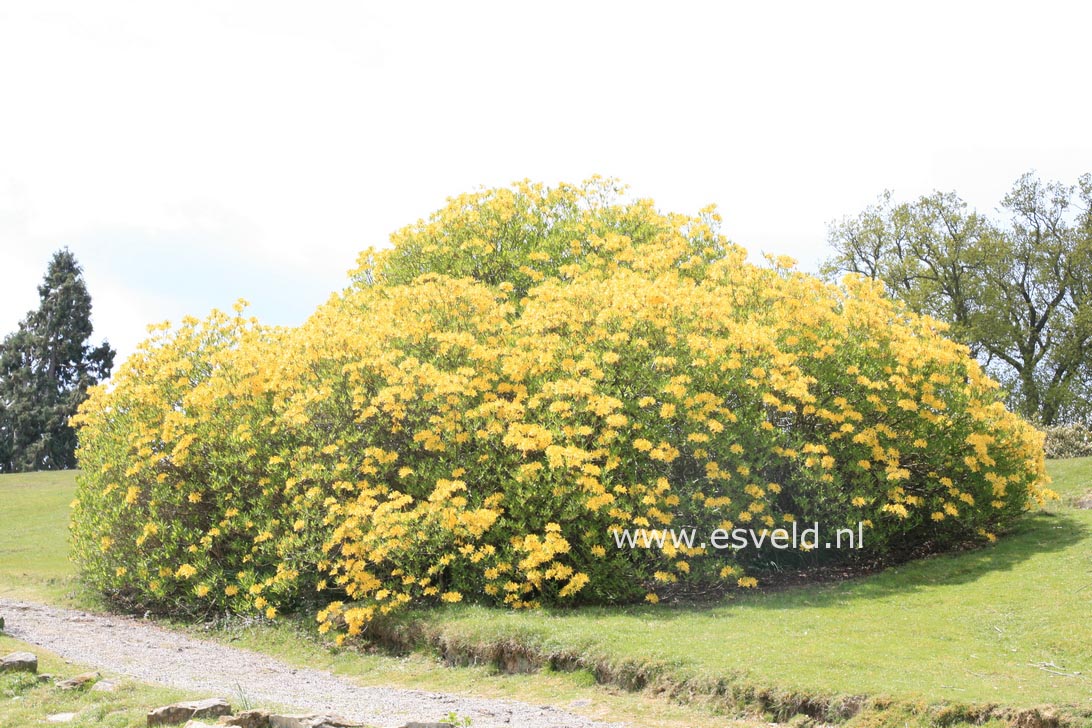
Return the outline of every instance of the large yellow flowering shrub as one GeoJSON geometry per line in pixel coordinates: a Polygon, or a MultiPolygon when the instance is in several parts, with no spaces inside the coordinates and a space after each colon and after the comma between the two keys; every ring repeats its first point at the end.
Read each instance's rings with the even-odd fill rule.
{"type": "Polygon", "coordinates": [[[819,521],[826,530],[864,522],[869,553],[987,539],[1046,496],[1041,435],[1002,406],[997,390],[964,348],[944,338],[937,323],[909,314],[860,278],[830,286],[778,259],[758,267],[719,234],[714,210],[692,217],[659,213],[649,201],[625,202],[609,181],[594,179],[580,186],[519,185],[455,198],[444,210],[393,235],[393,249],[365,251],[351,284],[297,329],[266,328],[236,312],[157,331],[104,388],[95,389],[78,416],[82,472],[73,521],[76,559],[89,582],[125,604],[190,611],[316,609],[322,625],[357,633],[374,617],[410,603],[484,600],[519,608],[551,603],[651,601],[674,584],[753,586],[748,565],[777,556],[768,551],[616,547],[615,529],[766,529],[819,521]]]}

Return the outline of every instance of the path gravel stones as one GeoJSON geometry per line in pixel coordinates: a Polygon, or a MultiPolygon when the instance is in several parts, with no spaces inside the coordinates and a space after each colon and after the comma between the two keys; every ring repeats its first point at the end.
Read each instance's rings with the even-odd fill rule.
{"type": "Polygon", "coordinates": [[[537,706],[516,701],[467,697],[396,688],[360,686],[325,671],[296,667],[259,653],[193,638],[136,618],[101,615],[0,598],[0,611],[6,619],[5,633],[24,642],[41,646],[67,659],[144,681],[230,699],[242,691],[250,701],[280,704],[304,711],[337,714],[372,725],[393,728],[411,721],[434,721],[451,713],[472,719],[474,728],[513,726],[524,728],[604,728],[622,725],[601,723],[548,706],[537,706]]]}

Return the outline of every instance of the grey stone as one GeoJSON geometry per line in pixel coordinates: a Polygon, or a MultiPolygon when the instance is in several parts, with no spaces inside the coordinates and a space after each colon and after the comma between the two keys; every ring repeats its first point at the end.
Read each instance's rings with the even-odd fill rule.
{"type": "Polygon", "coordinates": [[[119,686],[117,682],[110,680],[99,680],[92,685],[91,690],[98,692],[116,692],[119,686]]]}
{"type": "Polygon", "coordinates": [[[56,683],[56,687],[62,690],[73,690],[85,687],[97,681],[101,675],[97,672],[89,672],[75,676],[72,678],[60,681],[56,683]]]}
{"type": "Polygon", "coordinates": [[[312,719],[316,716],[310,715],[270,715],[268,721],[269,728],[310,728],[312,719]]]}
{"type": "Polygon", "coordinates": [[[33,653],[27,652],[14,652],[0,659],[0,672],[17,671],[22,671],[36,673],[38,665],[38,659],[33,653]]]}
{"type": "Polygon", "coordinates": [[[270,724],[270,715],[268,711],[260,710],[248,710],[239,713],[236,715],[222,720],[222,724],[233,726],[240,728],[269,728],[270,724]]]}
{"type": "Polygon", "coordinates": [[[230,705],[224,700],[220,698],[211,698],[206,700],[182,702],[158,708],[147,714],[147,726],[172,725],[180,725],[193,718],[213,718],[231,714],[230,705]]]}
{"type": "Polygon", "coordinates": [[[53,723],[69,723],[77,717],[77,713],[71,712],[46,715],[46,721],[53,723]]]}
{"type": "Polygon", "coordinates": [[[268,715],[268,728],[360,728],[363,724],[335,716],[320,714],[299,714],[295,715],[268,715]]]}

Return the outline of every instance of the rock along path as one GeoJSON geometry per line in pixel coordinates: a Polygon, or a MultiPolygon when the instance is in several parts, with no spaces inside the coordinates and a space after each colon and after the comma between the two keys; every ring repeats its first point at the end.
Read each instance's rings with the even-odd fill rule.
{"type": "Polygon", "coordinates": [[[401,726],[408,721],[434,721],[451,713],[471,718],[475,727],[517,726],[521,728],[605,728],[609,725],[546,706],[539,706],[508,700],[476,698],[389,687],[363,687],[325,671],[293,666],[259,653],[190,637],[137,618],[95,614],[0,598],[0,612],[6,619],[5,634],[49,650],[64,658],[135,679],[229,699],[243,692],[251,701],[274,703],[309,712],[330,713],[377,726],[401,726]]]}

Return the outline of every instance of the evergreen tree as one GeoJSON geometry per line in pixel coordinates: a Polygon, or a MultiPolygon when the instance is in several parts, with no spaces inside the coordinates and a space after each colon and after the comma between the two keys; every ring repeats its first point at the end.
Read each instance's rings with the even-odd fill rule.
{"type": "Polygon", "coordinates": [[[38,287],[40,302],[37,310],[29,312],[16,331],[0,342],[0,472],[17,472],[33,470],[75,468],[76,435],[67,422],[85,397],[87,388],[109,377],[115,353],[106,341],[93,349],[88,343],[92,333],[91,302],[79,265],[70,251],[64,249],[54,254],[43,282],[38,287]]]}

